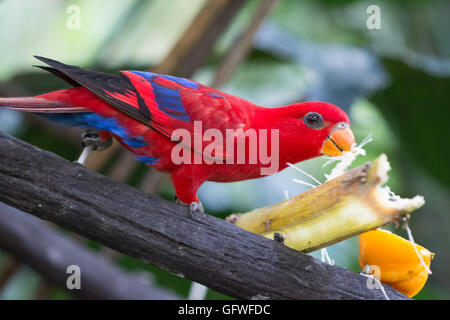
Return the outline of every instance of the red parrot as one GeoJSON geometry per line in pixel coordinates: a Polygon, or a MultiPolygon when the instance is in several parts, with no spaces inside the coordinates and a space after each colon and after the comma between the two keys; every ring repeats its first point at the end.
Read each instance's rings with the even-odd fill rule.
{"type": "MultiPolygon", "coordinates": [[[[35,57],[50,66],[40,67],[67,81],[73,88],[56,91],[33,97],[15,98],[0,98],[0,108],[15,109],[38,114],[60,124],[98,129],[104,139],[112,136],[126,148],[135,154],[137,160],[145,162],[148,166],[170,174],[178,199],[185,204],[198,203],[197,190],[206,181],[229,182],[257,178],[263,175],[261,169],[269,165],[261,161],[251,162],[248,155],[251,151],[250,136],[238,139],[237,135],[232,136],[232,152],[220,145],[210,154],[219,161],[211,163],[179,163],[173,160],[173,149],[180,144],[189,158],[198,155],[203,156],[207,147],[204,140],[196,149],[194,140],[182,141],[174,134],[180,129],[195,136],[195,122],[201,123],[201,133],[213,128],[224,137],[229,129],[248,131],[253,129],[258,139],[262,129],[278,133],[278,140],[270,140],[267,149],[278,151],[276,172],[286,168],[288,163],[296,163],[323,155],[336,156],[350,150],[355,141],[353,134],[349,127],[349,119],[346,113],[335,105],[323,102],[302,102],[276,108],[262,107],[240,98],[214,89],[188,79],[148,72],[134,71],[121,71],[119,75],[113,75],[64,64],[44,57],[35,57]],[[244,163],[229,163],[225,160],[234,155],[243,143],[246,154],[244,163]]],[[[214,137],[214,143],[225,143],[214,137]]]]}

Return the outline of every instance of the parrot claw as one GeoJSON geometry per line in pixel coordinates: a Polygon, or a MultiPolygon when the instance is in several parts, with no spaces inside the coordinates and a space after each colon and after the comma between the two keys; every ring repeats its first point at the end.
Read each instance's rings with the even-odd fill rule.
{"type": "Polygon", "coordinates": [[[202,203],[200,202],[195,202],[195,201],[190,203],[189,208],[190,214],[195,213],[193,212],[199,211],[200,213],[204,213],[205,211],[202,203]]]}
{"type": "Polygon", "coordinates": [[[74,161],[74,163],[84,166],[87,159],[90,154],[93,150],[102,151],[110,147],[112,143],[112,138],[107,138],[109,139],[103,141],[98,133],[95,129],[86,129],[82,135],[82,142],[83,150],[78,160],[74,161]]]}
{"type": "Polygon", "coordinates": [[[192,216],[193,213],[199,211],[197,212],[203,213],[205,212],[203,204],[200,202],[192,202],[189,204],[185,203],[180,200],[179,200],[177,196],[174,196],[174,203],[189,207],[189,216],[192,216]]]}
{"type": "Polygon", "coordinates": [[[285,237],[281,234],[277,232],[275,232],[273,236],[273,239],[278,242],[282,244],[284,244],[285,240],[285,237]]]}
{"type": "Polygon", "coordinates": [[[98,132],[94,129],[87,129],[83,132],[82,137],[82,143],[83,147],[87,147],[92,146],[92,150],[101,151],[103,151],[110,147],[112,143],[112,139],[108,137],[108,139],[103,141],[100,136],[98,132]]]}

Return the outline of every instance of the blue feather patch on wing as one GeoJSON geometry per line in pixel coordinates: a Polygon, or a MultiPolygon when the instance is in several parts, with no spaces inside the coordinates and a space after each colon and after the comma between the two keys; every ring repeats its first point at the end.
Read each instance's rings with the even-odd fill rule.
{"type": "Polygon", "coordinates": [[[198,89],[199,87],[199,85],[193,81],[189,80],[190,79],[181,78],[173,76],[167,75],[160,75],[161,77],[175,82],[184,87],[192,89],[198,89]]]}
{"type": "Polygon", "coordinates": [[[75,126],[83,128],[94,128],[98,130],[107,131],[112,133],[117,136],[124,138],[128,137],[126,130],[117,123],[116,119],[112,118],[105,118],[95,113],[89,112],[85,112],[81,113],[45,113],[38,114],[52,121],[62,125],[75,126]]]}
{"type": "Polygon", "coordinates": [[[139,161],[141,161],[147,164],[148,165],[152,165],[156,163],[158,159],[157,157],[145,156],[139,155],[134,157],[136,158],[135,159],[139,161]]]}
{"type": "Polygon", "coordinates": [[[225,99],[224,97],[216,93],[207,93],[208,96],[215,98],[221,99],[225,99]]]}
{"type": "Polygon", "coordinates": [[[76,126],[82,128],[94,128],[98,130],[110,132],[115,135],[121,138],[123,142],[133,148],[139,148],[147,145],[142,136],[132,137],[129,136],[125,128],[124,128],[118,124],[116,118],[106,118],[94,113],[85,112],[83,113],[40,113],[40,115],[58,124],[69,126],[76,126]]]}
{"type": "Polygon", "coordinates": [[[194,89],[198,89],[199,88],[199,84],[191,80],[183,78],[181,78],[169,75],[163,75],[150,72],[136,71],[129,71],[131,72],[138,75],[143,77],[150,82],[153,78],[157,77],[161,77],[168,80],[172,81],[186,88],[194,89]]]}
{"type": "Polygon", "coordinates": [[[198,84],[190,80],[166,75],[160,75],[150,72],[130,71],[144,78],[149,81],[153,89],[153,92],[155,96],[155,100],[158,106],[158,109],[170,116],[184,121],[190,121],[189,117],[185,110],[181,101],[181,97],[178,89],[165,87],[162,85],[155,82],[155,79],[159,77],[172,81],[184,87],[194,89],[198,89],[198,84]]]}
{"type": "Polygon", "coordinates": [[[131,137],[122,139],[122,143],[123,142],[132,148],[138,148],[143,147],[148,145],[145,141],[142,136],[138,136],[136,137],[131,137]]]}

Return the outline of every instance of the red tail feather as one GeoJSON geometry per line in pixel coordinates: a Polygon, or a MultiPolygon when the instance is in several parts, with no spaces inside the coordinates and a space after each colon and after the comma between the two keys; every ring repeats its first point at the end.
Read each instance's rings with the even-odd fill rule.
{"type": "Polygon", "coordinates": [[[43,98],[27,97],[19,97],[15,98],[0,98],[0,109],[5,109],[20,110],[25,112],[46,113],[68,113],[85,112],[88,111],[84,108],[76,106],[72,106],[64,104],[58,101],[50,101],[43,98]]]}

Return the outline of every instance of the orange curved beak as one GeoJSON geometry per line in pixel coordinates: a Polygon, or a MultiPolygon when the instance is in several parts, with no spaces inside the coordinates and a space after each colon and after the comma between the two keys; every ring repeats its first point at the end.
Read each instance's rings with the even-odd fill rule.
{"type": "Polygon", "coordinates": [[[352,146],[355,142],[355,139],[353,133],[347,124],[344,128],[339,128],[343,124],[338,124],[336,128],[332,130],[331,134],[328,136],[323,145],[321,152],[326,155],[334,157],[334,156],[338,156],[342,155],[344,151],[351,151],[352,146]]]}

